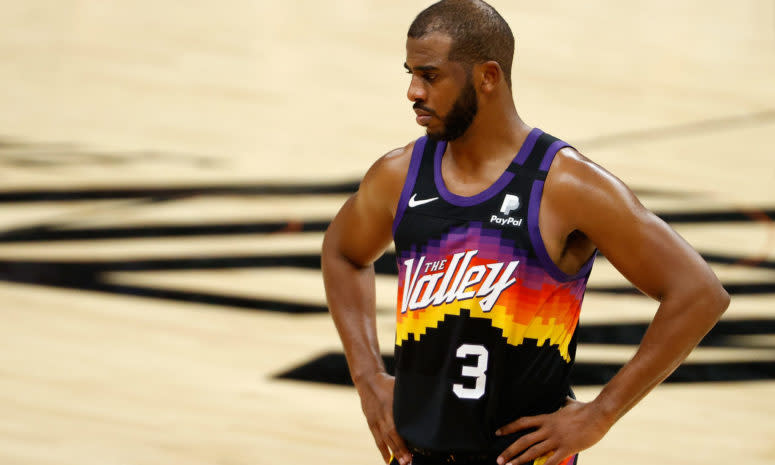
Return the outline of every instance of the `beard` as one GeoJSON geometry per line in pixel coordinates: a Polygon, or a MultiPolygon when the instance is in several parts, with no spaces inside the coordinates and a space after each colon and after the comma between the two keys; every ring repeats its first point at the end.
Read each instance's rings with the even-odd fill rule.
{"type": "Polygon", "coordinates": [[[430,129],[426,131],[428,138],[445,141],[452,141],[462,136],[471,125],[478,111],[478,105],[476,93],[472,79],[469,77],[447,115],[442,119],[443,129],[438,132],[432,132],[430,129]]]}

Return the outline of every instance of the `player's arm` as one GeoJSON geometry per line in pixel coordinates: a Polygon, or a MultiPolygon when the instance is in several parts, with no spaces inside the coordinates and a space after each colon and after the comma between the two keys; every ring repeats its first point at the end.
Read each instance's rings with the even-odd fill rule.
{"type": "Polygon", "coordinates": [[[387,463],[390,455],[389,448],[403,465],[408,464],[411,458],[393,423],[393,378],[386,373],[379,347],[376,329],[374,261],[384,252],[392,238],[392,224],[411,155],[411,146],[391,152],[379,159],[366,174],[357,192],[347,200],[328,228],[322,247],[322,268],[329,309],[342,342],[352,378],[360,396],[363,410],[378,447],[387,463]]]}
{"type": "Polygon", "coordinates": [[[604,387],[595,400],[589,403],[570,401],[564,408],[553,414],[523,418],[500,430],[504,434],[529,428],[538,429],[521,438],[502,454],[502,462],[522,452],[511,464],[524,463],[550,452],[556,453],[545,465],[556,465],[563,459],[598,442],[614,423],[649,392],[673,372],[718,320],[729,304],[729,296],[715,275],[699,254],[662,220],[642,206],[633,193],[618,179],[571,149],[564,149],[555,159],[546,182],[542,208],[554,212],[553,219],[560,222],[560,237],[566,237],[575,230],[582,231],[623,275],[639,289],[659,302],[659,307],[634,356],[604,387]]]}

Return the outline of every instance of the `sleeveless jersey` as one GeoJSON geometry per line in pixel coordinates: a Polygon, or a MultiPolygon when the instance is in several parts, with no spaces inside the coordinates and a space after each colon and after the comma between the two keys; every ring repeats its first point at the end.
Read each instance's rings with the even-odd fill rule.
{"type": "Polygon", "coordinates": [[[496,438],[495,430],[520,417],[552,412],[561,407],[570,391],[569,374],[575,355],[578,316],[594,256],[574,275],[566,275],[550,260],[537,225],[544,182],[555,153],[568,144],[534,128],[503,175],[485,191],[467,198],[447,191],[441,173],[441,162],[447,144],[422,137],[415,144],[393,226],[399,277],[396,317],[394,417],[398,433],[412,446],[429,450],[500,453],[522,433],[496,438]]]}

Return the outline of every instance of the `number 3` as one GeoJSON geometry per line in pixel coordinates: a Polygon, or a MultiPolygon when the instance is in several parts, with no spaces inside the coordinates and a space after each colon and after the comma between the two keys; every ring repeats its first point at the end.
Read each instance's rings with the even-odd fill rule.
{"type": "Polygon", "coordinates": [[[453,384],[453,391],[459,398],[466,399],[479,399],[484,395],[486,382],[486,373],[488,361],[488,351],[483,345],[462,344],[457,350],[456,354],[457,358],[464,358],[469,355],[478,355],[477,366],[472,366],[462,365],[462,376],[477,378],[475,388],[466,388],[461,384],[453,384]]]}

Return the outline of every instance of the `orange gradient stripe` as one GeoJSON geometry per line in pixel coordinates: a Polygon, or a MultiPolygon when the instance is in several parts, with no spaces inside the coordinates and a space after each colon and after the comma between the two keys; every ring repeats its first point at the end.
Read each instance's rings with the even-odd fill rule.
{"type": "Polygon", "coordinates": [[[476,297],[461,302],[456,301],[400,314],[402,293],[399,285],[399,301],[397,307],[396,345],[401,346],[403,342],[412,339],[418,342],[429,328],[436,328],[446,315],[459,316],[462,309],[468,309],[471,317],[490,320],[493,327],[501,329],[507,343],[516,346],[522,345],[526,338],[536,340],[539,347],[548,344],[557,347],[563,359],[570,363],[569,345],[577,324],[582,302],[572,294],[572,283],[561,284],[545,283],[539,291],[522,286],[522,280],[518,278],[516,282],[501,294],[497,303],[490,312],[484,312],[479,304],[483,297],[476,297]]]}

